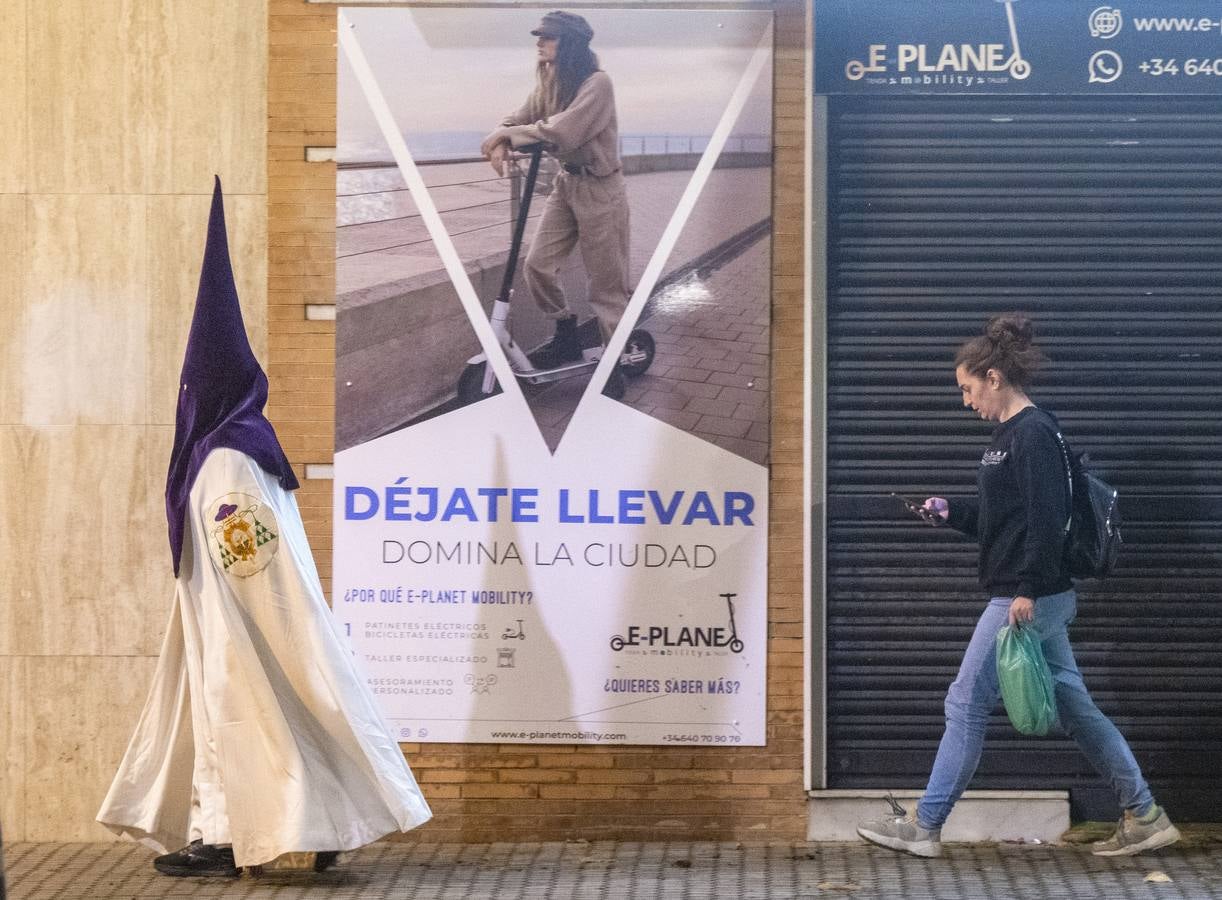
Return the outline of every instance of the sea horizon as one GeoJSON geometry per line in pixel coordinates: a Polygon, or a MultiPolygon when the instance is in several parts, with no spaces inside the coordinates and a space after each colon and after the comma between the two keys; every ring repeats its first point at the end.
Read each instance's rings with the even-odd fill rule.
{"type": "MultiPolygon", "coordinates": [[[[440,162],[479,157],[479,146],[486,132],[472,131],[405,132],[403,136],[413,158],[417,163],[440,162]]],[[[668,153],[703,152],[712,135],[666,134],[625,134],[620,136],[620,153],[627,156],[668,153]]],[[[341,141],[337,148],[337,162],[342,165],[381,164],[394,163],[389,149],[384,142],[349,142],[341,141]]],[[[731,135],[730,146],[741,144],[743,149],[766,150],[770,148],[770,135],[731,135]]]]}

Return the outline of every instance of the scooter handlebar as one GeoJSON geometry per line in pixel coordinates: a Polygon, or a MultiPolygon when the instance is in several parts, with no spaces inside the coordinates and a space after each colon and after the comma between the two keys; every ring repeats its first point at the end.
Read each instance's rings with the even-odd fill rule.
{"type": "Polygon", "coordinates": [[[533,142],[525,144],[513,145],[514,152],[528,155],[532,155],[543,152],[546,145],[542,142],[533,142]]]}

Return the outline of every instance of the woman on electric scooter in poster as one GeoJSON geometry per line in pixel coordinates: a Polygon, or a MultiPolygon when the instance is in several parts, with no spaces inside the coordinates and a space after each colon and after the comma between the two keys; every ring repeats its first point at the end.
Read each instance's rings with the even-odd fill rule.
{"type": "Polygon", "coordinates": [[[523,266],[525,282],[538,305],[555,324],[555,335],[531,359],[539,369],[553,368],[582,358],[576,318],[570,311],[559,278],[559,269],[575,246],[579,246],[589,281],[589,302],[599,324],[603,344],[608,343],[629,299],[629,212],[619,154],[617,120],[612,84],[589,45],[594,32],[583,17],[564,11],[548,12],[532,33],[538,39],[537,85],[521,108],[509,115],[481,143],[481,152],[501,176],[512,147],[542,142],[562,165],[523,266]]]}

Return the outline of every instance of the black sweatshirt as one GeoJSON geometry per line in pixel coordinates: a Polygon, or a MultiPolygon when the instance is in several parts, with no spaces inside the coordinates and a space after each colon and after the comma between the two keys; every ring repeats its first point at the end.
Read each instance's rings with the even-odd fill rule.
{"type": "Polygon", "coordinates": [[[990,596],[1023,596],[1034,598],[1065,591],[1073,584],[1064,567],[1065,527],[1071,509],[1063,451],[1056,438],[1060,428],[1051,413],[1029,406],[996,427],[978,470],[978,498],[950,500],[947,524],[979,540],[979,580],[990,596]]]}

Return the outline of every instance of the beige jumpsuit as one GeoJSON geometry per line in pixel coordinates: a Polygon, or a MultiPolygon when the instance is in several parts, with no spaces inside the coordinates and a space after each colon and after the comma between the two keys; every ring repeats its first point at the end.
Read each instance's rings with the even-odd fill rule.
{"type": "Polygon", "coordinates": [[[543,118],[534,94],[520,109],[502,120],[514,146],[543,141],[564,167],[557,177],[524,263],[524,278],[539,307],[553,320],[571,315],[559,279],[559,267],[578,244],[589,279],[589,302],[599,322],[604,344],[609,339],[629,300],[629,213],[618,147],[617,121],[612,84],[607,73],[598,70],[585,80],[567,109],[543,118]]]}

